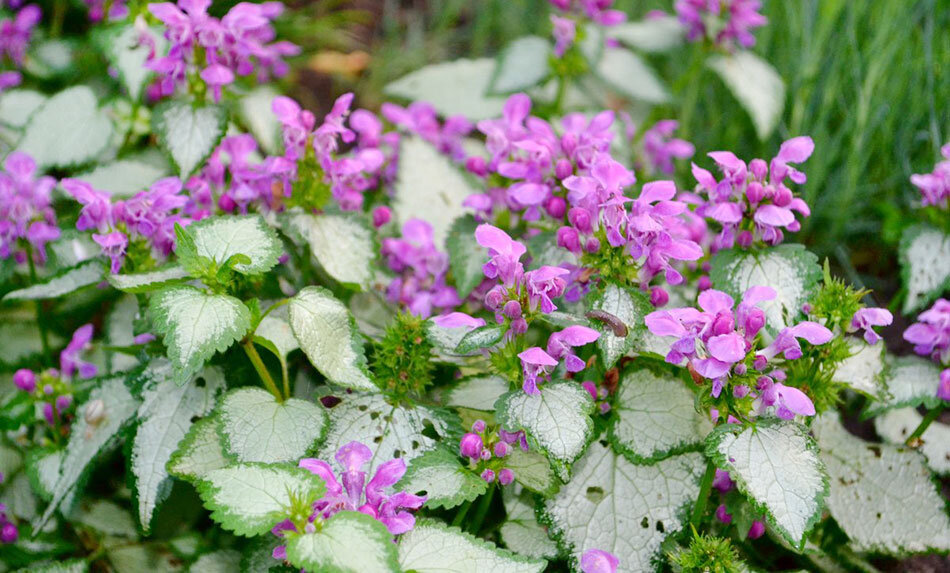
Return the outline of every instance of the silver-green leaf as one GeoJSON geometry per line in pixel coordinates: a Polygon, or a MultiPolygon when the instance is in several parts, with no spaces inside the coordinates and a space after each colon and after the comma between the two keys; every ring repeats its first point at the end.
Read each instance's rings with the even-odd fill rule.
{"type": "Polygon", "coordinates": [[[24,134],[18,145],[18,150],[29,154],[41,168],[77,166],[97,159],[110,143],[113,135],[113,126],[108,114],[98,108],[98,99],[88,86],[74,86],[55,94],[33,113],[24,129],[24,134]]]}
{"type": "Polygon", "coordinates": [[[306,570],[330,573],[387,573],[398,570],[396,548],[392,541],[392,536],[384,525],[369,515],[352,511],[343,511],[324,522],[320,531],[291,536],[287,543],[287,560],[295,566],[306,570]]]}
{"type": "Polygon", "coordinates": [[[341,283],[363,287],[367,287],[374,277],[373,263],[376,258],[377,249],[373,233],[367,223],[361,218],[352,214],[321,214],[317,215],[300,212],[292,212],[283,219],[285,227],[290,229],[291,235],[298,236],[309,246],[310,252],[331,277],[341,283]]]}
{"type": "Polygon", "coordinates": [[[904,231],[900,242],[899,255],[901,274],[906,294],[902,310],[906,314],[923,307],[934,300],[950,287],[950,236],[933,227],[922,225],[915,225],[904,231]]]}
{"type": "Polygon", "coordinates": [[[225,128],[227,121],[227,111],[223,106],[211,105],[197,107],[185,101],[170,100],[156,107],[152,116],[153,130],[157,135],[159,144],[172,160],[177,168],[180,177],[184,179],[199,169],[211,154],[225,134],[225,128]]]}
{"type": "Polygon", "coordinates": [[[423,573],[477,573],[487,571],[498,573],[540,573],[546,566],[546,561],[519,556],[460,530],[434,521],[424,521],[402,536],[398,545],[399,565],[402,570],[423,573]]]}
{"type": "Polygon", "coordinates": [[[764,140],[773,132],[781,117],[785,101],[785,85],[781,77],[772,65],[750,51],[743,50],[732,54],[711,56],[707,61],[707,66],[719,76],[750,116],[760,140],[764,140]]]}

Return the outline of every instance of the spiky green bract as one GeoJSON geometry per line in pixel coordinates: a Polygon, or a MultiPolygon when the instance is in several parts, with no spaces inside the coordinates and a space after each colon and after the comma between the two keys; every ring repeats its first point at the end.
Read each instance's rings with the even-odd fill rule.
{"type": "Polygon", "coordinates": [[[305,469],[284,465],[256,463],[242,463],[208,472],[202,476],[197,486],[198,492],[206,508],[211,510],[211,518],[227,530],[243,536],[255,536],[268,532],[276,524],[294,513],[294,508],[314,501],[323,495],[325,488],[323,480],[305,469]]]}
{"type": "Polygon", "coordinates": [[[738,552],[728,539],[697,533],[694,528],[688,549],[668,553],[669,559],[674,571],[678,573],[740,573],[747,569],[739,558],[738,552]]]}
{"type": "Polygon", "coordinates": [[[384,525],[369,515],[352,511],[342,511],[321,524],[315,532],[289,535],[287,545],[287,560],[295,566],[309,571],[325,573],[385,573],[399,570],[397,549],[392,536],[384,525]]]}
{"type": "Polygon", "coordinates": [[[387,329],[384,337],[376,346],[371,362],[371,366],[376,384],[384,391],[399,399],[422,396],[432,381],[433,364],[431,360],[432,347],[427,338],[424,319],[408,313],[399,313],[387,329]]]}

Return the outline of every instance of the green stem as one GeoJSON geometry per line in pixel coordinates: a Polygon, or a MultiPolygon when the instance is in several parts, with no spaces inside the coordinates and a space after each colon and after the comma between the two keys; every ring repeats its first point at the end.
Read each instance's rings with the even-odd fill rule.
{"type": "Polygon", "coordinates": [[[473,519],[469,523],[470,527],[468,528],[470,532],[477,535],[478,532],[481,528],[485,517],[490,507],[496,487],[492,483],[484,496],[480,500],[473,519]]]}
{"type": "Polygon", "coordinates": [[[51,24],[50,29],[50,36],[57,39],[61,34],[63,24],[68,6],[67,4],[67,0],[54,0],[54,4],[51,24]]]}
{"type": "Polygon", "coordinates": [[[456,515],[452,522],[452,526],[456,527],[460,526],[472,505],[471,502],[465,502],[461,507],[459,511],[456,515]]]}
{"type": "MultiPolygon", "coordinates": [[[[48,361],[52,362],[53,358],[50,347],[48,333],[41,319],[42,313],[41,300],[35,300],[36,323],[40,333],[41,344],[44,356],[48,361]]],[[[31,284],[38,284],[38,279],[33,258],[33,252],[31,244],[27,243],[26,248],[26,258],[27,258],[31,284]]]]}
{"type": "Polygon", "coordinates": [[[251,361],[267,389],[274,395],[278,402],[283,402],[284,398],[263,362],[254,345],[251,340],[245,340],[242,344],[246,354],[251,361]]]}
{"type": "Polygon", "coordinates": [[[905,443],[908,447],[915,448],[920,447],[923,442],[919,439],[933,421],[937,419],[942,412],[946,409],[946,405],[942,405],[932,409],[926,414],[912,434],[907,439],[905,443]]]}
{"type": "Polygon", "coordinates": [[[699,493],[691,516],[690,523],[693,528],[698,528],[700,522],[704,514],[715,474],[716,465],[711,461],[709,461],[702,479],[699,493]]]}
{"type": "Polygon", "coordinates": [[[560,116],[563,102],[567,87],[567,78],[564,76],[559,76],[555,100],[553,105],[554,109],[554,116],[560,116]]]}

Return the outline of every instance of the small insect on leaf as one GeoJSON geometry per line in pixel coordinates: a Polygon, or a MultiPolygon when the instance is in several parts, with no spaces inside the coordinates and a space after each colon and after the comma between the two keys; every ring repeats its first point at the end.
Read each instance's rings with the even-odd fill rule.
{"type": "Polygon", "coordinates": [[[584,315],[590,319],[602,322],[611,328],[615,336],[620,337],[626,337],[628,333],[627,325],[624,322],[614,315],[601,310],[590,310],[584,315]]]}

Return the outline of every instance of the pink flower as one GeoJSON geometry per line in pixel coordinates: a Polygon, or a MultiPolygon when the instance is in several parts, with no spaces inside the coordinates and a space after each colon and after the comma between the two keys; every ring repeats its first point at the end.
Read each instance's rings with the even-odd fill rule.
{"type": "Polygon", "coordinates": [[[950,143],[941,146],[941,153],[945,160],[937,163],[931,173],[911,175],[910,180],[913,185],[917,187],[922,196],[921,206],[938,206],[947,207],[950,196],[950,143]]]}
{"type": "Polygon", "coordinates": [[[865,330],[864,337],[868,344],[873,345],[877,343],[881,338],[872,328],[874,326],[886,326],[891,324],[893,320],[893,316],[888,310],[880,308],[862,308],[855,313],[850,324],[849,331],[854,332],[863,329],[865,330]]]}
{"type": "Polygon", "coordinates": [[[518,354],[522,363],[524,378],[523,389],[527,394],[541,395],[537,385],[539,378],[546,376],[549,370],[557,365],[558,361],[539,347],[532,347],[518,354]]]}
{"type": "Polygon", "coordinates": [[[76,330],[67,346],[60,354],[60,371],[63,377],[71,377],[78,372],[80,378],[90,378],[96,375],[97,369],[95,365],[89,362],[82,361],[79,356],[81,352],[88,350],[93,336],[93,324],[86,324],[76,330]]]}
{"type": "Polygon", "coordinates": [[[554,333],[549,337],[547,345],[547,354],[556,360],[564,360],[566,371],[571,372],[578,372],[584,369],[586,364],[573,352],[573,348],[582,346],[595,341],[600,337],[600,333],[590,328],[579,325],[572,325],[558,332],[554,333]]]}
{"type": "Polygon", "coordinates": [[[929,356],[936,362],[946,364],[950,363],[950,301],[941,298],[935,302],[931,308],[921,313],[918,317],[918,321],[906,329],[903,335],[904,339],[915,345],[914,350],[918,355],[929,356]]]}
{"type": "Polygon", "coordinates": [[[523,267],[519,258],[526,253],[526,248],[522,243],[512,240],[508,234],[496,227],[483,223],[476,228],[475,237],[479,245],[489,250],[490,261],[483,266],[483,271],[486,277],[491,279],[498,278],[504,285],[509,287],[514,285],[516,281],[520,281],[523,275],[523,267]]]}
{"type": "Polygon", "coordinates": [[[582,555],[580,564],[582,573],[616,573],[619,565],[619,559],[610,553],[599,549],[589,549],[582,555]]]}

